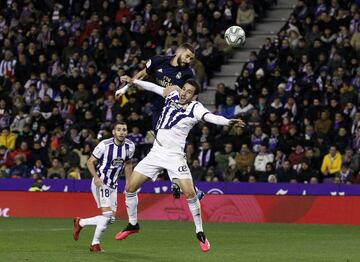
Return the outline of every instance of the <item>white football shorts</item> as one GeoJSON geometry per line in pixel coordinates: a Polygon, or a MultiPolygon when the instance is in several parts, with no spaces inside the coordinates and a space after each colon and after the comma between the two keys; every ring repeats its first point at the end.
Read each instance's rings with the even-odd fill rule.
{"type": "Polygon", "coordinates": [[[186,154],[184,153],[165,152],[161,151],[156,151],[152,149],[145,158],[140,161],[133,170],[144,175],[150,178],[155,181],[160,172],[164,169],[168,170],[168,174],[171,181],[175,179],[192,179],[191,173],[187,164],[186,154]]]}
{"type": "Polygon", "coordinates": [[[100,186],[102,187],[97,187],[94,182],[94,179],[92,179],[91,188],[92,193],[97,204],[97,207],[100,208],[110,207],[113,212],[116,212],[117,208],[117,188],[111,188],[106,185],[100,186]]]}

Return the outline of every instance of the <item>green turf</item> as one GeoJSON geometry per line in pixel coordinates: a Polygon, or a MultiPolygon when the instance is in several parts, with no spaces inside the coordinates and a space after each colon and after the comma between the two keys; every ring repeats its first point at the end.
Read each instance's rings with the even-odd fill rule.
{"type": "Polygon", "coordinates": [[[346,226],[267,224],[213,223],[206,223],[205,228],[212,247],[210,253],[201,253],[196,240],[192,223],[183,222],[141,221],[141,233],[131,236],[124,241],[113,241],[114,234],[125,225],[125,221],[118,221],[105,232],[102,242],[102,246],[105,252],[98,254],[92,254],[87,250],[95,227],[87,227],[82,231],[78,242],[72,241],[72,219],[34,219],[0,218],[0,261],[50,261],[95,261],[99,262],[110,261],[212,261],[226,262],[231,261],[258,262],[277,261],[296,262],[301,261],[328,262],[332,261],[336,262],[347,261],[355,262],[360,261],[360,227],[346,226]]]}

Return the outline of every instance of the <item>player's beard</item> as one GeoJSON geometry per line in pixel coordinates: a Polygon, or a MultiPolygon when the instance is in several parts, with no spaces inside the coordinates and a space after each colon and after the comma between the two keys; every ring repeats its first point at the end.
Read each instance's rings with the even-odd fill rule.
{"type": "Polygon", "coordinates": [[[119,137],[115,137],[116,143],[121,144],[124,142],[125,138],[125,135],[123,138],[119,137]]]}
{"type": "Polygon", "coordinates": [[[179,56],[177,60],[177,63],[179,67],[187,67],[190,65],[187,63],[182,61],[181,57],[179,56]]]}

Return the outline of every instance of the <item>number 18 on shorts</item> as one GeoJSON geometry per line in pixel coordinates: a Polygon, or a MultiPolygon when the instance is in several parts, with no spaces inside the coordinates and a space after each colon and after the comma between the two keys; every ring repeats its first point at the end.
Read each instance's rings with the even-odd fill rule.
{"type": "Polygon", "coordinates": [[[91,189],[92,193],[97,204],[97,207],[100,208],[110,207],[112,211],[116,211],[117,207],[117,188],[114,189],[109,187],[105,185],[100,186],[102,187],[97,187],[94,182],[94,180],[92,180],[91,189]]]}

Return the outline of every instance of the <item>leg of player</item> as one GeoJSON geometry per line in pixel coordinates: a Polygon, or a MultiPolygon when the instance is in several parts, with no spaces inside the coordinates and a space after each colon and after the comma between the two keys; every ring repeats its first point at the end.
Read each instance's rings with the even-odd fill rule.
{"type": "Polygon", "coordinates": [[[84,218],[82,219],[78,217],[74,219],[74,225],[73,236],[74,240],[78,240],[80,231],[81,231],[83,227],[91,225],[95,225],[96,227],[92,242],[90,247],[90,251],[95,252],[101,252],[100,240],[101,236],[106,229],[111,220],[113,215],[113,211],[111,211],[110,207],[108,208],[101,208],[102,215],[97,216],[88,218],[84,218]]]}
{"type": "Polygon", "coordinates": [[[126,184],[125,191],[125,201],[129,222],[127,226],[120,232],[116,234],[115,239],[118,240],[123,240],[131,234],[138,233],[140,228],[137,219],[137,211],[138,201],[137,190],[150,178],[138,172],[134,171],[129,179],[126,184]]]}
{"type": "Polygon", "coordinates": [[[189,208],[192,214],[196,229],[196,235],[199,242],[200,247],[203,252],[206,252],[210,250],[210,244],[205,235],[203,231],[201,212],[201,207],[200,202],[196,195],[192,179],[178,179],[178,183],[186,198],[189,206],[189,208]]]}
{"type": "Polygon", "coordinates": [[[74,225],[73,236],[74,240],[78,240],[81,229],[86,226],[95,225],[96,227],[92,242],[90,247],[90,251],[95,252],[101,252],[100,239],[103,233],[106,229],[107,225],[111,223],[112,219],[114,220],[115,216],[114,215],[116,211],[117,207],[117,189],[110,188],[106,186],[98,187],[95,184],[93,180],[92,182],[91,189],[96,203],[102,214],[98,216],[87,218],[82,218],[78,217],[74,219],[74,225]]]}
{"type": "MultiPolygon", "coordinates": [[[[171,188],[173,197],[176,199],[179,199],[181,191],[180,186],[179,187],[177,180],[179,179],[174,179],[172,182],[171,188]]],[[[204,192],[200,190],[196,190],[195,186],[194,188],[196,193],[197,198],[200,200],[202,200],[204,198],[205,194],[204,192]]]]}

